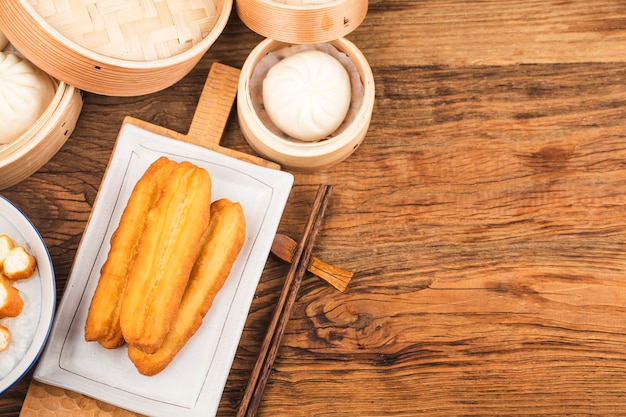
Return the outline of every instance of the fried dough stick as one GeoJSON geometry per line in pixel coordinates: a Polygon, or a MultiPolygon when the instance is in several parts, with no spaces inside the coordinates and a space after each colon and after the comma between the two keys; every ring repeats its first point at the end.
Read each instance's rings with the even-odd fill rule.
{"type": "Polygon", "coordinates": [[[152,353],[158,349],[169,330],[177,312],[193,266],[200,250],[201,239],[209,223],[211,198],[211,177],[207,171],[188,162],[181,162],[173,171],[156,204],[148,213],[144,230],[140,240],[137,255],[130,270],[120,312],[120,324],[124,338],[129,345],[148,353],[152,353]]]}
{"type": "Polygon", "coordinates": [[[232,202],[226,199],[221,199],[211,204],[211,219],[206,235],[202,250],[194,267],[175,320],[162,345],[154,354],[147,354],[131,346],[128,351],[128,355],[140,373],[149,376],[157,374],[169,364],[188,341],[197,331],[210,308],[215,297],[228,277],[232,267],[245,241],[246,227],[244,215],[240,204],[232,202]]]}
{"type": "Polygon", "coordinates": [[[120,308],[129,270],[135,257],[147,214],[156,202],[166,182],[170,176],[177,163],[162,156],[151,164],[135,186],[121,217],[119,225],[111,238],[111,245],[107,259],[101,269],[98,283],[90,305],[85,326],[85,341],[98,341],[103,347],[110,349],[117,348],[123,344],[124,340],[119,322],[120,308]]]}

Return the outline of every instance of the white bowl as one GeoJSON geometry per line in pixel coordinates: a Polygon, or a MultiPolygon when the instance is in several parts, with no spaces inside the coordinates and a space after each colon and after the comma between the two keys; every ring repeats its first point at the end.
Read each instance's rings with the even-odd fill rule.
{"type": "Polygon", "coordinates": [[[18,289],[24,300],[24,306],[22,312],[18,317],[0,319],[0,323],[11,330],[11,341],[9,347],[0,353],[0,394],[6,391],[23,377],[31,368],[38,358],[48,338],[54,315],[56,300],[56,290],[54,270],[48,250],[41,236],[31,222],[18,208],[5,198],[0,196],[0,232],[7,235],[18,245],[24,246],[36,259],[37,267],[33,276],[27,279],[15,282],[14,286],[18,289]]]}

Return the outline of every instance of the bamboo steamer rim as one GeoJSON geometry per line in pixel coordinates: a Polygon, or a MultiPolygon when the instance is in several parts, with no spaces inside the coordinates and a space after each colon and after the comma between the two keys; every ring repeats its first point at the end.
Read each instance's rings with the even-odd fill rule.
{"type": "Polygon", "coordinates": [[[11,43],[31,62],[55,78],[81,90],[108,96],[137,96],[157,92],[173,85],[189,73],[221,34],[229,19],[232,8],[233,0],[215,0],[216,10],[216,19],[211,30],[199,42],[187,49],[163,58],[150,60],[133,60],[107,56],[78,44],[71,40],[45,20],[27,0],[0,0],[0,26],[11,43]]]}
{"type": "Polygon", "coordinates": [[[319,170],[329,168],[347,159],[363,141],[368,130],[374,105],[375,91],[374,78],[370,67],[361,51],[351,42],[344,38],[339,38],[329,43],[351,58],[357,68],[363,84],[363,101],[353,121],[339,134],[331,138],[317,142],[304,142],[285,139],[274,134],[268,129],[255,111],[250,92],[250,78],[255,66],[266,53],[289,45],[272,39],[266,39],[257,46],[244,62],[238,88],[237,108],[240,126],[246,140],[255,151],[287,168],[297,170],[319,170]]]}
{"type": "Polygon", "coordinates": [[[252,30],[259,34],[279,41],[300,44],[329,42],[347,35],[359,26],[366,17],[368,6],[368,0],[336,0],[328,3],[316,5],[289,5],[271,0],[236,0],[236,8],[238,15],[242,22],[252,30]]]}
{"type": "Polygon", "coordinates": [[[16,2],[21,5],[31,18],[35,20],[56,41],[63,44],[69,49],[89,59],[111,65],[134,69],[151,69],[183,63],[197,56],[198,50],[210,47],[220,35],[228,20],[232,9],[232,0],[216,0],[217,18],[210,33],[191,48],[171,56],[154,60],[143,61],[135,60],[128,60],[109,56],[95,52],[74,42],[61,33],[43,18],[36,10],[29,0],[2,0],[0,1],[16,2]]]}

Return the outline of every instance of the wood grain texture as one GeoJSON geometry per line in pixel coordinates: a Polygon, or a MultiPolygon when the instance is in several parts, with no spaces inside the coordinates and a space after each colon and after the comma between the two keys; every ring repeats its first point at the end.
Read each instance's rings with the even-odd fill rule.
{"type": "MultiPolygon", "coordinates": [[[[498,416],[507,415],[610,416],[626,415],[626,188],[626,8],[618,1],[390,1],[374,0],[362,25],[348,37],[367,55],[376,80],[376,102],[368,137],[348,160],[325,172],[298,173],[279,230],[298,239],[320,182],[335,186],[313,255],[356,274],[344,294],[309,274],[304,280],[259,409],[259,416],[498,416]]],[[[143,97],[117,98],[88,94],[75,132],[58,154],[32,177],[2,193],[28,214],[48,245],[55,265],[59,298],[123,118],[130,116],[180,132],[188,130],[208,69],[215,60],[238,68],[260,40],[233,15],[222,37],[187,77],[167,90],[143,97]]],[[[217,415],[235,415],[289,265],[270,256],[255,296],[217,415]]],[[[53,415],[123,416],[126,412],[33,383],[31,390],[49,390],[53,415]]],[[[0,415],[18,416],[29,385],[28,378],[0,397],[0,415]]],[[[232,113],[221,145],[251,154],[232,113]]]]}
{"type": "Polygon", "coordinates": [[[387,64],[409,65],[413,64],[482,65],[497,64],[587,62],[623,62],[623,46],[626,41],[626,4],[620,2],[572,0],[565,1],[523,0],[509,0],[503,1],[485,0],[469,2],[458,0],[399,0],[395,1],[370,1],[367,19],[356,31],[376,30],[377,35],[360,43],[361,49],[369,56],[378,55],[387,64]]]}

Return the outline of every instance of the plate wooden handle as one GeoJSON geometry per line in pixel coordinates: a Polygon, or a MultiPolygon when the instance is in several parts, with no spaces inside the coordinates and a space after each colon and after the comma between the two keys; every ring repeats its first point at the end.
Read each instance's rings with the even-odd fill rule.
{"type": "Polygon", "coordinates": [[[214,63],[204,85],[202,92],[187,135],[187,140],[192,143],[209,148],[219,145],[226,124],[237,92],[240,70],[232,67],[217,63],[214,63]]]}
{"type": "Polygon", "coordinates": [[[191,143],[242,160],[272,169],[280,169],[280,165],[257,156],[221,146],[220,141],[231,111],[237,91],[240,73],[239,69],[216,62],[212,65],[204,86],[187,135],[157,125],[128,116],[124,120],[124,124],[129,123],[154,133],[167,137],[191,143]]]}

